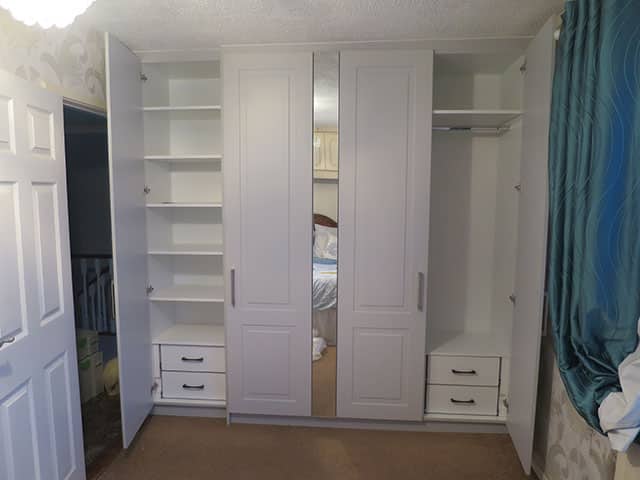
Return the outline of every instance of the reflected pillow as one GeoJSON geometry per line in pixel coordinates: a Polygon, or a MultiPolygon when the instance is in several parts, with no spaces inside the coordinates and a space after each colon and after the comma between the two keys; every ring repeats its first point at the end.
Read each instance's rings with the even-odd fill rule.
{"type": "Polygon", "coordinates": [[[328,227],[315,224],[315,231],[313,253],[313,257],[323,259],[337,260],[338,243],[337,232],[337,228],[328,227]]]}

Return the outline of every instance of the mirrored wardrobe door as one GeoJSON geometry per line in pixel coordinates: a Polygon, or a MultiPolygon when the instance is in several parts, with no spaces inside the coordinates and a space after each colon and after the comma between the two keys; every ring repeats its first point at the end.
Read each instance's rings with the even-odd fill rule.
{"type": "Polygon", "coordinates": [[[337,302],[338,294],[337,276],[338,232],[338,131],[339,52],[316,52],[314,56],[314,121],[313,144],[313,268],[312,357],[312,415],[320,417],[335,417],[336,411],[337,302]]]}

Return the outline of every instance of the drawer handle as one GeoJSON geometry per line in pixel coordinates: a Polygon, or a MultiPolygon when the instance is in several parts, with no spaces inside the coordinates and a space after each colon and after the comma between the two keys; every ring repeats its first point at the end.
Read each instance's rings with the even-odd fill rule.
{"type": "Polygon", "coordinates": [[[475,405],[475,403],[476,403],[474,399],[466,400],[459,400],[452,398],[449,400],[454,404],[475,405]]]}
{"type": "Polygon", "coordinates": [[[188,390],[204,390],[205,387],[204,384],[200,385],[193,385],[183,384],[183,389],[188,390]]]}
{"type": "Polygon", "coordinates": [[[183,357],[182,356],[182,361],[185,362],[192,362],[201,363],[204,361],[204,357],[195,358],[183,357]]]}
{"type": "Polygon", "coordinates": [[[452,369],[451,372],[455,375],[477,375],[477,374],[476,370],[460,370],[452,369]]]}

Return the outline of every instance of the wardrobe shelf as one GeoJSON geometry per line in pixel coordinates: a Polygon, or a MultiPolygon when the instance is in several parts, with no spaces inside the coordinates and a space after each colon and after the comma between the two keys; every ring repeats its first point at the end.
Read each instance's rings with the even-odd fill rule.
{"type": "Polygon", "coordinates": [[[154,400],[155,406],[170,406],[185,407],[183,406],[192,407],[205,407],[226,408],[226,400],[204,400],[182,399],[172,399],[162,398],[154,400]]]}
{"type": "Polygon", "coordinates": [[[153,106],[143,107],[143,111],[148,112],[160,112],[183,111],[221,111],[222,108],[221,105],[203,105],[181,106],[167,106],[153,106]]]}
{"type": "Polygon", "coordinates": [[[156,302],[187,302],[210,303],[224,303],[224,287],[220,286],[196,285],[174,285],[167,287],[155,289],[150,295],[149,300],[156,302]]]}
{"type": "Polygon", "coordinates": [[[425,422],[460,422],[480,424],[489,424],[502,425],[506,424],[506,417],[502,416],[465,415],[457,414],[456,415],[442,414],[435,414],[425,414],[423,418],[425,422]]]}
{"type": "Polygon", "coordinates": [[[223,245],[219,244],[173,244],[175,245],[170,245],[160,248],[150,248],[148,252],[149,255],[168,255],[203,256],[221,256],[224,254],[223,245]]]}
{"type": "Polygon", "coordinates": [[[170,154],[168,155],[145,155],[144,159],[149,161],[164,162],[207,162],[218,161],[222,160],[222,154],[170,154]]]}
{"type": "Polygon", "coordinates": [[[161,332],[158,336],[153,339],[153,344],[174,345],[200,346],[225,347],[225,331],[224,326],[220,325],[181,324],[177,324],[161,332]]]}
{"type": "Polygon", "coordinates": [[[509,341],[503,332],[474,332],[468,331],[464,332],[432,331],[427,339],[427,355],[477,356],[490,357],[500,357],[509,355],[509,341]]]}
{"type": "Polygon", "coordinates": [[[433,127],[442,128],[450,128],[454,129],[459,128],[504,128],[517,119],[522,115],[522,111],[518,110],[470,110],[433,110],[433,127]]]}
{"type": "Polygon", "coordinates": [[[149,208],[222,208],[222,203],[216,202],[207,203],[199,202],[190,203],[188,202],[155,202],[153,203],[148,203],[146,206],[149,208]]]}

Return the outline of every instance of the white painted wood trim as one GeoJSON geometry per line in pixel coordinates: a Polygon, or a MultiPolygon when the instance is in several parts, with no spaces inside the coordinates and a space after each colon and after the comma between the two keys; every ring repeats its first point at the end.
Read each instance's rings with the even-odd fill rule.
{"type": "Polygon", "coordinates": [[[206,418],[225,418],[227,414],[225,407],[210,407],[196,406],[174,405],[166,405],[156,404],[151,413],[152,415],[165,416],[199,417],[206,418]]]}
{"type": "Polygon", "coordinates": [[[230,423],[245,424],[311,427],[320,428],[332,428],[401,431],[443,432],[456,433],[493,433],[506,434],[506,429],[504,425],[474,423],[457,421],[453,422],[412,422],[367,420],[302,417],[270,416],[258,415],[230,414],[230,423]]]}
{"type": "Polygon", "coordinates": [[[440,39],[409,39],[393,41],[349,41],[304,43],[240,44],[223,44],[219,50],[223,52],[284,52],[307,51],[311,52],[343,50],[370,49],[424,49],[433,50],[437,53],[458,53],[497,54],[509,52],[524,52],[533,37],[529,36],[517,36],[513,37],[440,39]]]}

